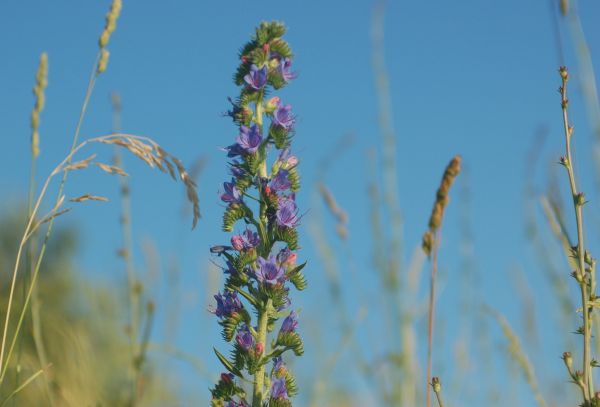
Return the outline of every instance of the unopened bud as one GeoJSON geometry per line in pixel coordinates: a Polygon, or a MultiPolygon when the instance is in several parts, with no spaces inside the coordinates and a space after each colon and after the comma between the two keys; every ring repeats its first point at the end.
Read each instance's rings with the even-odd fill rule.
{"type": "Polygon", "coordinates": [[[573,362],[571,353],[569,352],[564,352],[562,358],[567,368],[570,370],[572,369],[573,362]]]}
{"type": "Polygon", "coordinates": [[[255,347],[256,353],[261,356],[264,351],[264,344],[260,342],[258,342],[255,347]]]}
{"type": "Polygon", "coordinates": [[[265,112],[268,113],[273,113],[280,103],[280,98],[276,96],[275,96],[270,99],[269,99],[265,105],[265,112]]]}
{"type": "Polygon", "coordinates": [[[576,194],[574,198],[575,200],[575,204],[578,206],[583,206],[586,202],[585,200],[585,196],[583,192],[579,192],[581,193],[576,194]]]}
{"type": "Polygon", "coordinates": [[[435,393],[437,393],[441,392],[441,383],[438,377],[432,377],[431,384],[435,393]]]}
{"type": "Polygon", "coordinates": [[[567,68],[565,66],[561,66],[559,69],[559,71],[561,78],[565,81],[567,81],[569,77],[567,68]]]}

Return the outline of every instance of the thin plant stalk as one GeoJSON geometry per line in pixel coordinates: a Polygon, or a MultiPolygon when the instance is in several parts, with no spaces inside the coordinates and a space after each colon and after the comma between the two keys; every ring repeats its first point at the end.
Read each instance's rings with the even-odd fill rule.
{"type": "Polygon", "coordinates": [[[426,403],[427,407],[431,407],[431,397],[429,387],[431,380],[433,337],[434,317],[435,295],[435,279],[437,271],[437,258],[440,239],[440,231],[442,224],[445,209],[449,201],[449,192],[450,188],[461,169],[461,156],[455,156],[447,165],[436,193],[436,197],[429,220],[428,229],[424,235],[422,241],[422,246],[423,250],[432,261],[431,268],[430,289],[428,319],[428,341],[426,403]]]}
{"type": "MultiPolygon", "coordinates": [[[[141,375],[141,363],[138,363],[138,344],[140,288],[138,285],[133,255],[133,239],[131,215],[131,203],[129,183],[126,177],[118,177],[119,188],[121,201],[121,212],[120,221],[123,247],[119,252],[124,261],[127,279],[127,289],[129,304],[129,336],[131,356],[131,365],[133,370],[132,381],[132,406],[135,406],[138,398],[138,382],[141,375]]],[[[119,95],[114,92],[111,96],[113,115],[112,119],[113,123],[113,132],[117,133],[121,131],[121,103],[119,95]]],[[[117,167],[124,169],[123,160],[120,147],[115,146],[114,163],[117,167]]]]}
{"type": "Polygon", "coordinates": [[[594,398],[594,387],[591,362],[591,345],[592,325],[590,300],[590,296],[594,295],[595,287],[595,277],[593,267],[587,272],[585,265],[585,252],[583,222],[583,205],[585,201],[584,195],[578,191],[575,176],[571,151],[571,141],[573,133],[573,128],[569,125],[567,91],[568,73],[566,67],[561,67],[560,72],[562,83],[560,88],[562,115],[564,128],[566,156],[561,158],[561,162],[567,170],[572,197],[573,199],[577,230],[577,248],[576,252],[578,269],[575,273],[575,277],[579,284],[582,304],[583,324],[583,381],[586,387],[585,397],[584,401],[589,402],[594,398]]]}
{"type": "Polygon", "coordinates": [[[431,392],[429,391],[429,387],[432,377],[432,363],[433,341],[435,298],[435,286],[437,270],[437,262],[439,243],[439,232],[436,232],[434,236],[434,241],[432,253],[432,260],[430,282],[430,289],[428,313],[428,341],[427,364],[427,377],[426,400],[427,407],[431,407],[431,392]]]}
{"type": "MultiPolygon", "coordinates": [[[[134,140],[138,142],[145,141],[161,151],[161,155],[165,153],[157,144],[148,137],[119,134],[113,134],[89,139],[82,142],[72,150],[64,159],[50,174],[46,179],[43,185],[33,208],[18,248],[12,275],[15,280],[25,246],[32,235],[32,232],[40,226],[41,222],[34,223],[39,211],[42,201],[46,194],[51,180],[61,172],[68,170],[68,166],[71,162],[74,155],[84,147],[92,143],[118,144],[118,142],[124,139],[134,140]]],[[[39,272],[39,261],[32,279],[18,321],[4,365],[0,365],[0,384],[3,382],[16,341],[28,306],[31,299],[32,294],[39,272]]],[[[50,223],[56,216],[60,205],[56,205],[47,219],[50,223]]],[[[184,182],[188,174],[179,174],[184,182]]],[[[6,337],[3,341],[3,349],[5,344],[6,337]]],[[[59,203],[63,200],[61,196],[59,203]]]]}

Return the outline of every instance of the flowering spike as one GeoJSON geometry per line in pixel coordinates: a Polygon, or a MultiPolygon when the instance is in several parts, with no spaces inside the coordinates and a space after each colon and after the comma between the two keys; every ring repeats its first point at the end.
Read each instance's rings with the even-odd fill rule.
{"type": "Polygon", "coordinates": [[[230,237],[229,245],[214,246],[210,251],[225,263],[222,269],[227,276],[223,293],[215,295],[216,307],[213,312],[219,319],[224,339],[232,344],[231,357],[226,357],[215,350],[217,357],[229,372],[229,376],[223,376],[212,391],[212,405],[222,407],[249,406],[233,379],[244,372],[253,377],[251,407],[273,406],[292,406],[290,398],[298,392],[294,376],[285,366],[281,357],[288,352],[300,356],[304,351],[302,339],[297,331],[298,317],[295,311],[289,311],[284,319],[282,313],[291,306],[290,287],[302,290],[307,286],[302,270],[306,263],[296,266],[300,217],[295,197],[300,188],[297,158],[289,152],[296,121],[291,105],[272,95],[266,100],[265,95],[284,86],[297,76],[291,71],[292,53],[286,41],[281,38],[285,32],[283,24],[276,22],[264,22],[259,25],[253,38],[240,51],[240,63],[234,76],[234,82],[241,87],[239,98],[229,100],[233,108],[223,116],[231,117],[238,128],[238,135],[234,142],[224,149],[231,160],[228,164],[231,180],[223,183],[222,201],[227,205],[223,217],[223,231],[236,233],[230,237]],[[268,374],[266,364],[275,357],[273,370],[268,374]]]}

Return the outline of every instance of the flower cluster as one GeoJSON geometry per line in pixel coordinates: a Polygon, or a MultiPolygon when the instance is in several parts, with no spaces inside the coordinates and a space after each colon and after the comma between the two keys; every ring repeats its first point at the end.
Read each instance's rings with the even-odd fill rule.
{"type": "Polygon", "coordinates": [[[229,160],[230,180],[223,183],[222,201],[226,206],[223,218],[223,231],[230,232],[238,231],[230,238],[230,245],[213,246],[210,251],[223,259],[226,278],[224,291],[215,295],[216,305],[214,312],[223,328],[223,338],[234,345],[230,359],[215,349],[215,353],[227,371],[212,390],[212,405],[216,407],[253,406],[291,406],[290,398],[297,392],[294,378],[283,362],[282,356],[290,350],[299,357],[303,352],[303,343],[297,331],[298,321],[296,311],[291,310],[290,286],[302,291],[307,285],[302,271],[306,263],[297,264],[298,235],[297,228],[301,219],[296,202],[296,194],[299,189],[298,158],[291,153],[291,141],[294,134],[295,120],[291,105],[283,103],[277,95],[266,99],[267,92],[281,88],[297,76],[292,70],[292,54],[288,44],[282,38],[286,28],[278,22],[261,23],[252,40],[242,48],[239,67],[234,78],[241,90],[238,100],[229,99],[233,109],[227,113],[239,128],[234,143],[224,148],[229,160]],[[252,377],[251,399],[247,398],[247,391],[234,378],[246,378],[246,374],[252,377]],[[267,372],[267,365],[273,362],[271,373],[267,372]]]}

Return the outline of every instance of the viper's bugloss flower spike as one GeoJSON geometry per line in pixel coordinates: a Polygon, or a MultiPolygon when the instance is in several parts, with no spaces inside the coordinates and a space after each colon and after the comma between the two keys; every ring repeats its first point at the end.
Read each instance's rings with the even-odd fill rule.
{"type": "Polygon", "coordinates": [[[48,83],[47,79],[48,73],[48,58],[45,52],[41,54],[37,72],[36,73],[36,81],[33,90],[35,100],[35,104],[31,116],[31,150],[33,159],[37,158],[40,152],[39,145],[39,118],[45,104],[45,90],[48,83]]]}
{"type": "Polygon", "coordinates": [[[215,295],[216,306],[213,312],[223,329],[223,339],[234,344],[230,360],[216,350],[217,357],[232,376],[220,380],[212,390],[212,405],[220,407],[246,406],[246,391],[233,380],[234,375],[241,378],[247,374],[252,377],[252,407],[277,406],[291,406],[290,397],[297,393],[294,376],[285,366],[282,358],[291,353],[299,357],[303,352],[302,339],[297,331],[299,315],[293,310],[284,318],[281,312],[291,306],[290,287],[302,290],[307,286],[302,270],[306,264],[296,265],[297,259],[299,212],[294,195],[300,188],[297,157],[291,154],[291,140],[296,122],[290,104],[283,104],[279,96],[271,95],[267,101],[264,96],[283,87],[297,75],[291,70],[292,53],[288,44],[282,37],[286,30],[282,23],[266,22],[259,25],[253,38],[240,50],[240,63],[233,79],[240,88],[240,96],[235,99],[228,98],[233,108],[224,115],[231,118],[238,131],[235,141],[224,149],[229,159],[227,166],[232,180],[223,183],[222,201],[227,204],[223,218],[223,230],[232,233],[243,220],[243,229],[230,237],[231,246],[222,244],[211,247],[211,252],[224,260],[222,268],[226,278],[225,289],[215,295]],[[271,355],[275,356],[270,375],[265,369],[271,359],[271,355]],[[275,323],[281,318],[280,329],[274,332],[275,323]]]}
{"type": "Polygon", "coordinates": [[[259,128],[255,125],[253,125],[249,128],[242,125],[240,128],[240,133],[237,139],[237,144],[241,150],[246,153],[255,153],[260,145],[263,139],[259,128]]]}
{"type": "Polygon", "coordinates": [[[244,78],[247,84],[252,88],[256,90],[262,89],[265,85],[267,81],[267,68],[266,66],[259,69],[256,65],[252,64],[249,72],[244,78]]]}

